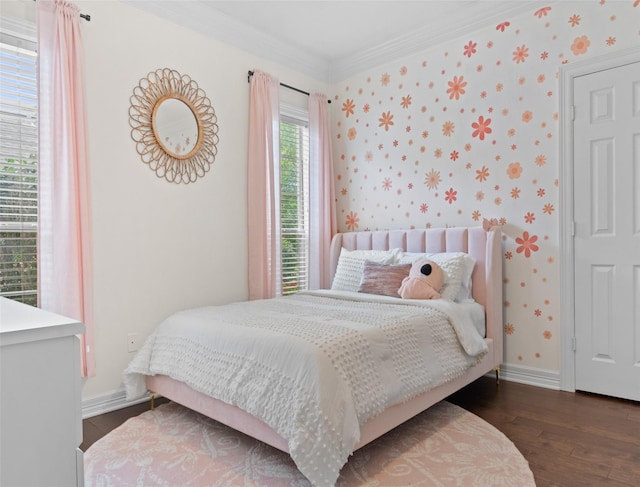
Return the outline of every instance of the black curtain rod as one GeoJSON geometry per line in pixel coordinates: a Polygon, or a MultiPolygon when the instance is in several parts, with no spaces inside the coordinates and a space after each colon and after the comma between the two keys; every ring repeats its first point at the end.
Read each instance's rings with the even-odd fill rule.
{"type": "MultiPolygon", "coordinates": [[[[288,85],[284,83],[280,83],[280,86],[282,86],[289,89],[308,96],[311,94],[298,88],[288,85]]],[[[254,72],[250,70],[248,72],[248,82],[250,82],[251,75],[252,77],[254,73],[254,72]]],[[[331,100],[327,100],[329,104],[330,102],[331,104],[331,100]]]]}
{"type": "MultiPolygon", "coordinates": [[[[91,19],[91,18],[90,14],[84,14],[80,13],[79,16],[83,19],[84,19],[89,22],[91,19]]],[[[37,0],[33,0],[34,2],[37,0]]]]}

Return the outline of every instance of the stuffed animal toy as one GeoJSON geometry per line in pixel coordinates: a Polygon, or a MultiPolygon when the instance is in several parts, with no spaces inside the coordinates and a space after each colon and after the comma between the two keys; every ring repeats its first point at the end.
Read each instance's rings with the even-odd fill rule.
{"type": "Polygon", "coordinates": [[[407,299],[437,299],[441,297],[439,292],[444,283],[444,274],[441,268],[434,262],[425,258],[420,258],[413,263],[408,277],[404,278],[398,292],[401,297],[407,299]]]}

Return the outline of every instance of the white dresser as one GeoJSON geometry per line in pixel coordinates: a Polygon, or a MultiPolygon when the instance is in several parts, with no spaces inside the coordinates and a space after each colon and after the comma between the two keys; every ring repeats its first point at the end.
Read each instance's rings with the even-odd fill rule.
{"type": "Polygon", "coordinates": [[[82,441],[80,352],[79,334],[84,333],[84,325],[74,320],[0,297],[0,487],[27,486],[41,487],[72,486],[83,486],[83,456],[79,447],[82,441]]]}

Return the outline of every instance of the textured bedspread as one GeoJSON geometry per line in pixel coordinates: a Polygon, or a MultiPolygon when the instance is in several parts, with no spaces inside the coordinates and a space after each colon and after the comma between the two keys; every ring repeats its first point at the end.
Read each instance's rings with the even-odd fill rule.
{"type": "Polygon", "coordinates": [[[302,473],[316,486],[333,485],[359,438],[361,425],[391,405],[405,401],[460,375],[486,352],[486,345],[473,326],[467,312],[462,312],[446,301],[411,301],[351,293],[320,291],[275,299],[201,308],[176,313],[163,322],[149,338],[125,371],[124,379],[128,398],[138,397],[146,391],[144,375],[164,374],[183,382],[198,391],[239,407],[262,420],[288,441],[290,455],[302,473]]]}

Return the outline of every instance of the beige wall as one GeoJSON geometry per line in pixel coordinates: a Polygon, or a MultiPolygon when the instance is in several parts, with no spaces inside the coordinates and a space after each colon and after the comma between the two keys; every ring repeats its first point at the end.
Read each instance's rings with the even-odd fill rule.
{"type": "MultiPolygon", "coordinates": [[[[84,399],[122,390],[122,373],[132,356],[127,351],[127,333],[138,333],[142,341],[166,315],[183,308],[242,300],[247,298],[246,162],[248,97],[247,70],[256,68],[269,72],[288,84],[326,92],[326,87],[289,69],[263,61],[249,54],[158,18],[124,3],[113,1],[77,1],[82,11],[91,15],[91,21],[82,23],[85,51],[90,143],[93,219],[96,376],[87,381],[83,390],[84,399]],[[159,178],[140,160],[131,137],[128,119],[129,99],[139,80],[150,72],[166,66],[190,76],[204,89],[216,111],[220,138],[216,160],[208,174],[194,184],[176,185],[159,178]]],[[[306,104],[306,97],[282,89],[282,98],[293,104],[306,104]]]]}

